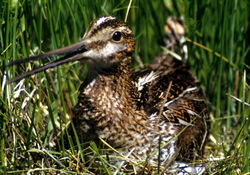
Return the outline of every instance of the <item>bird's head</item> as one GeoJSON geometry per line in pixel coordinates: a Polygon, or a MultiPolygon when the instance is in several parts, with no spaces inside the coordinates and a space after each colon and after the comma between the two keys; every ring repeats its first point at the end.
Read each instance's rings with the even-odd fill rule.
{"type": "Polygon", "coordinates": [[[88,64],[92,67],[102,68],[102,67],[106,68],[115,64],[121,62],[129,56],[134,52],[135,43],[133,34],[130,28],[122,21],[114,17],[109,16],[107,17],[102,17],[92,22],[85,34],[83,38],[78,42],[69,46],[55,50],[50,51],[40,55],[27,58],[10,62],[7,66],[15,65],[23,63],[37,60],[45,58],[50,58],[59,55],[65,55],[58,60],[53,61],[42,66],[25,73],[9,81],[12,82],[17,81],[29,76],[37,73],[60,65],[68,62],[79,61],[83,61],[88,64]]]}
{"type": "Polygon", "coordinates": [[[118,19],[113,17],[102,17],[92,22],[89,28],[83,37],[83,41],[85,46],[86,52],[83,53],[83,57],[89,58],[89,60],[99,63],[109,64],[118,61],[122,61],[121,55],[125,56],[130,55],[134,52],[134,38],[133,34],[131,30],[125,23],[118,19]]]}

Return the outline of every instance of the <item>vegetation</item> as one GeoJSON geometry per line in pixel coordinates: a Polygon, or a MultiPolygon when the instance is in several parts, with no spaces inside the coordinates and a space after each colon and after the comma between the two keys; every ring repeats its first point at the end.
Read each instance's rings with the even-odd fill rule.
{"type": "MultiPolygon", "coordinates": [[[[124,0],[119,1],[113,0],[63,0],[59,1],[45,0],[1,0],[0,5],[0,64],[1,68],[0,75],[1,80],[0,105],[0,174],[54,174],[58,173],[65,174],[84,174],[93,168],[92,163],[85,164],[85,158],[86,150],[77,151],[74,145],[70,144],[70,149],[66,149],[64,140],[57,140],[59,135],[66,134],[65,129],[69,122],[72,107],[77,102],[77,91],[87,71],[85,65],[77,63],[70,63],[31,77],[17,83],[6,84],[6,78],[12,78],[43,63],[42,61],[21,66],[5,67],[4,64],[9,61],[29,56],[68,45],[78,41],[83,35],[90,22],[95,18],[106,15],[111,15],[124,19],[129,9],[127,21],[135,33],[137,43],[134,64],[135,68],[147,64],[162,51],[165,21],[168,16],[184,17],[188,31],[187,37],[189,52],[188,64],[203,86],[207,94],[211,109],[211,131],[205,158],[208,168],[208,174],[250,174],[250,82],[250,37],[250,3],[246,0],[202,0],[178,1],[172,0],[150,1],[136,0],[129,6],[130,1],[124,0]]],[[[100,171],[104,174],[113,174],[108,164],[99,153],[94,143],[91,143],[90,149],[97,158],[101,160],[100,171]]],[[[72,136],[67,136],[69,144],[72,136]]],[[[78,143],[78,149],[82,146],[78,143]]]]}

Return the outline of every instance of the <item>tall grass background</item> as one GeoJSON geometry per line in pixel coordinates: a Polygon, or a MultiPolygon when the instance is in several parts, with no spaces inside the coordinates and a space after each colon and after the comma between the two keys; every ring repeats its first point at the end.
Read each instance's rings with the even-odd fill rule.
{"type": "MultiPolygon", "coordinates": [[[[69,117],[72,112],[72,108],[77,101],[77,91],[85,76],[87,69],[83,63],[70,63],[25,79],[19,83],[6,84],[6,79],[12,78],[41,64],[45,61],[5,68],[4,64],[10,61],[37,54],[68,45],[80,40],[92,20],[98,17],[110,15],[125,19],[130,1],[126,0],[63,0],[59,1],[45,0],[0,0],[0,64],[1,68],[0,75],[1,80],[0,105],[0,174],[24,174],[28,173],[47,174],[61,173],[66,174],[83,174],[91,170],[91,163],[87,165],[84,162],[84,151],[76,151],[73,146],[69,149],[65,149],[64,141],[53,140],[59,133],[64,133],[64,129],[69,123],[69,117]],[[55,149],[54,145],[59,145],[59,149],[55,149]]],[[[127,21],[135,33],[136,41],[136,51],[134,55],[135,59],[133,65],[136,69],[151,62],[153,58],[159,55],[162,51],[165,21],[168,16],[183,17],[188,31],[186,36],[189,52],[188,64],[201,83],[207,95],[211,111],[211,127],[209,141],[206,147],[206,157],[209,174],[250,174],[250,89],[249,85],[250,75],[250,28],[249,24],[250,18],[250,4],[248,0],[205,0],[201,1],[197,0],[183,1],[168,0],[154,1],[134,0],[131,5],[127,21]]],[[[114,174],[103,160],[103,166],[100,167],[103,174],[114,174]]],[[[92,142],[92,151],[98,156],[98,151],[92,142]]]]}

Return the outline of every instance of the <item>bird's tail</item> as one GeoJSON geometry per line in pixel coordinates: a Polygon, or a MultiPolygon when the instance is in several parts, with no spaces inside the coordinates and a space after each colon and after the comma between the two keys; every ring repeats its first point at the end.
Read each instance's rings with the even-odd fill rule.
{"type": "Polygon", "coordinates": [[[184,21],[183,19],[179,19],[174,17],[169,17],[168,19],[167,17],[165,28],[166,35],[164,39],[164,41],[166,48],[166,52],[172,52],[177,59],[182,60],[184,61],[188,59],[188,51],[186,43],[185,35],[187,30],[186,30],[185,26],[184,21]]]}
{"type": "Polygon", "coordinates": [[[186,29],[184,24],[184,20],[173,17],[169,17],[166,21],[165,30],[166,33],[164,39],[165,46],[163,47],[163,51],[161,55],[155,58],[153,62],[150,66],[152,69],[157,70],[167,70],[179,68],[184,66],[185,68],[186,64],[185,63],[188,58],[188,51],[186,43],[185,35],[187,30],[186,29]]]}

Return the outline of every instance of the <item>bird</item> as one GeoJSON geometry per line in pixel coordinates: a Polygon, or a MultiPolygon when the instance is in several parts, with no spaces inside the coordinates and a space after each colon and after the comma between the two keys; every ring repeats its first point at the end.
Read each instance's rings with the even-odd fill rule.
{"type": "MultiPolygon", "coordinates": [[[[89,71],[84,81],[79,88],[79,92],[78,101],[74,108],[73,112],[72,121],[79,136],[84,140],[103,140],[111,146],[118,150],[122,155],[128,155],[129,159],[144,162],[151,166],[155,165],[164,167],[173,166],[175,161],[189,162],[198,158],[202,157],[205,143],[209,130],[209,109],[205,94],[198,81],[184,61],[178,59],[168,52],[164,52],[153,60],[153,63],[139,70],[134,70],[131,65],[135,48],[135,41],[134,34],[129,26],[124,22],[116,17],[108,16],[104,16],[93,21],[80,41],[72,45],[35,56],[10,62],[7,66],[11,66],[23,63],[56,56],[61,55],[60,59],[48,63],[16,77],[8,82],[15,82],[37,73],[69,62],[78,61],[88,65],[89,71]]],[[[169,37],[179,43],[178,36],[183,35],[175,32],[172,24],[176,20],[169,20],[167,29],[169,37]]]]}

